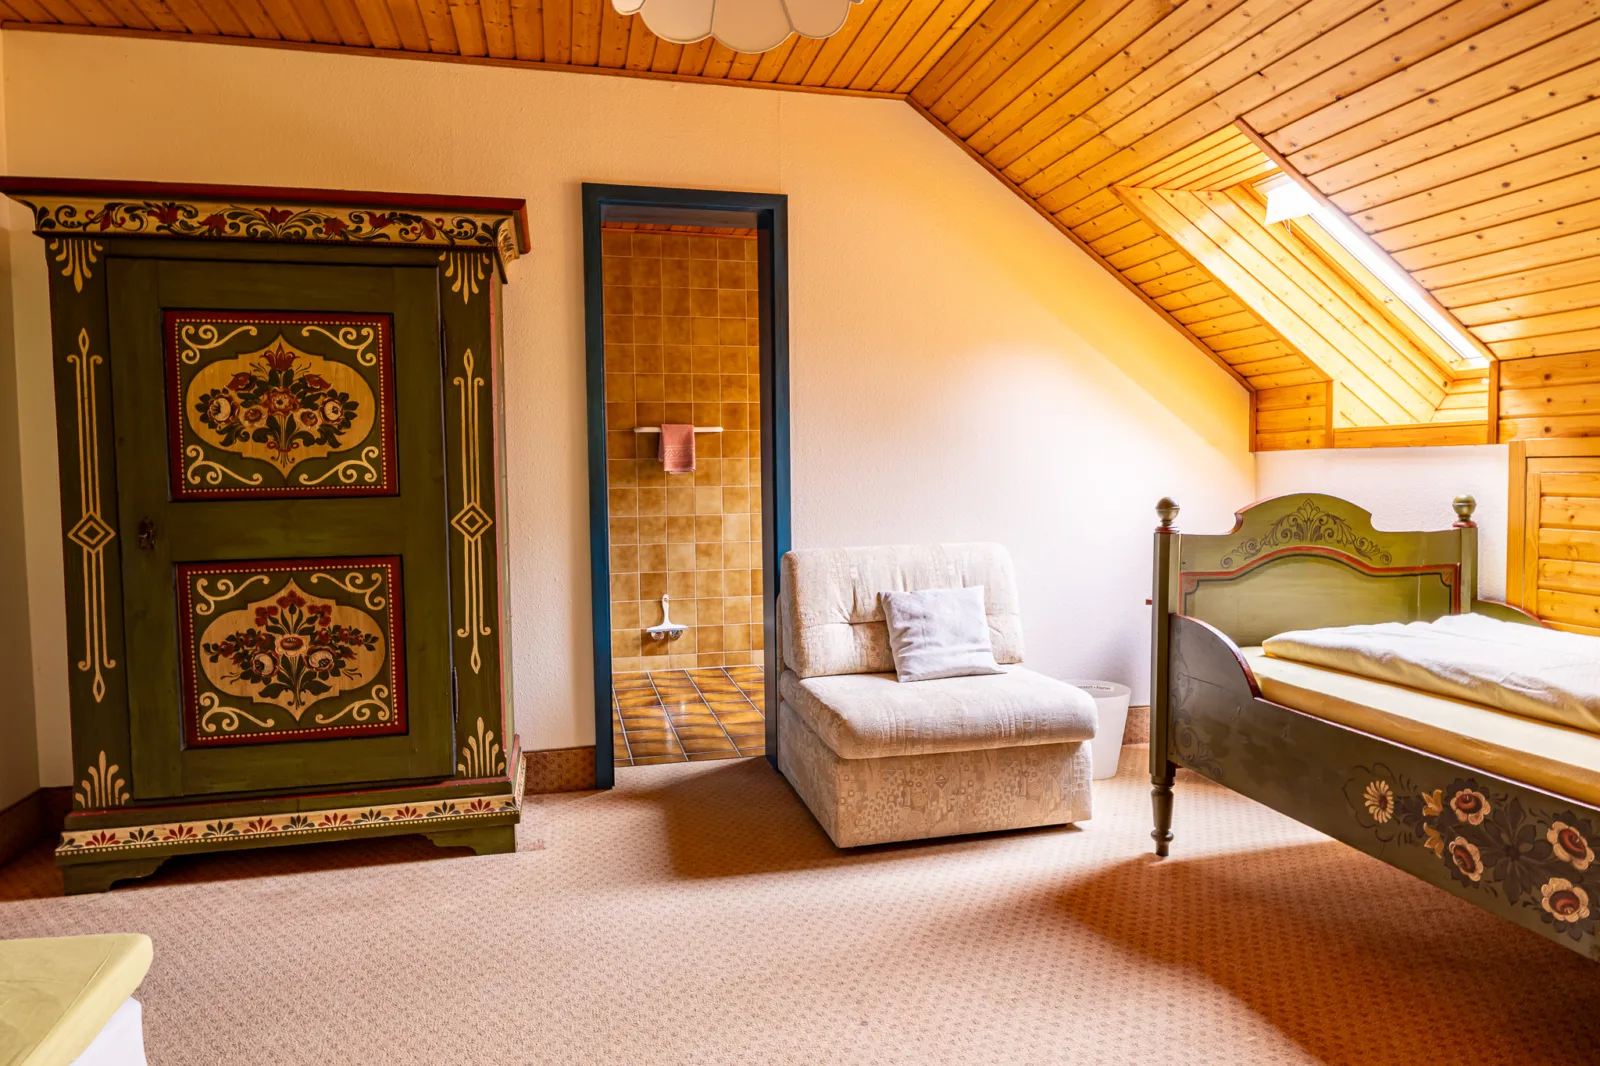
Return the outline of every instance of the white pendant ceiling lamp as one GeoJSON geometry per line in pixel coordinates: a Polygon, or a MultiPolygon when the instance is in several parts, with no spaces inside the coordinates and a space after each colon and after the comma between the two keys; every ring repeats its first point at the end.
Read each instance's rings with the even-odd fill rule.
{"type": "Polygon", "coordinates": [[[611,0],[616,11],[623,15],[640,14],[649,30],[663,40],[677,44],[691,44],[711,36],[730,49],[743,53],[761,53],[778,46],[793,32],[812,38],[827,38],[843,27],[852,4],[862,0],[611,0]]]}

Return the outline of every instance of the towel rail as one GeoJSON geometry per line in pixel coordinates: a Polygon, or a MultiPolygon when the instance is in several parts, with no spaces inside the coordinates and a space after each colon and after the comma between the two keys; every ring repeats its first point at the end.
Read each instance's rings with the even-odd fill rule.
{"type": "MultiPolygon", "coordinates": [[[[696,433],[724,433],[724,427],[720,426],[694,426],[692,430],[696,433]]],[[[632,431],[638,434],[659,434],[661,431],[660,427],[637,427],[632,431]]]]}

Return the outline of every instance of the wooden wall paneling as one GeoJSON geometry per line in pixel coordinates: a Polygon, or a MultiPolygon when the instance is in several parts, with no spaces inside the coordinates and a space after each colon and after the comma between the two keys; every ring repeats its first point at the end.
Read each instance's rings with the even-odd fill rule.
{"type": "Polygon", "coordinates": [[[1600,436],[1600,351],[1503,361],[1499,366],[1498,431],[1501,440],[1509,441],[1600,436]]]}
{"type": "MultiPolygon", "coordinates": [[[[385,3],[401,41],[402,47],[409,51],[426,52],[430,50],[430,41],[427,28],[416,0],[374,0],[379,3],[385,3]]],[[[536,7],[538,0],[512,0],[514,18],[519,7],[525,7],[531,3],[536,7]]],[[[536,55],[523,58],[538,58],[536,55]]]]}
{"type": "Polygon", "coordinates": [[[742,81],[748,81],[753,73],[760,60],[760,54],[737,53],[724,76],[728,80],[742,81]]]}
{"type": "MultiPolygon", "coordinates": [[[[1600,260],[1582,259],[1527,271],[1521,271],[1494,279],[1437,289],[1433,294],[1442,305],[1452,309],[1479,304],[1503,303],[1510,307],[1513,301],[1523,301],[1520,310],[1524,313],[1538,313],[1539,305],[1530,299],[1536,294],[1600,280],[1600,260]]],[[[1500,320],[1507,316],[1498,316],[1493,320],[1500,320]]]]}
{"type": "Polygon", "coordinates": [[[1600,255],[1600,229],[1551,237],[1522,246],[1429,267],[1411,270],[1412,276],[1426,288],[1444,287],[1600,255]]]}
{"type": "Polygon", "coordinates": [[[1528,506],[1527,489],[1527,453],[1528,445],[1526,441],[1512,441],[1508,449],[1508,506],[1506,603],[1532,611],[1527,600],[1526,590],[1532,586],[1527,577],[1526,559],[1529,530],[1527,517],[1532,509],[1528,506]]]}
{"type": "Polygon", "coordinates": [[[1373,239],[1387,251],[1394,252],[1545,213],[1546,209],[1584,203],[1600,197],[1600,171],[1586,170],[1470,205],[1470,211],[1445,212],[1373,232],[1373,239]]]}
{"type": "Polygon", "coordinates": [[[1301,385],[1260,389],[1252,396],[1256,439],[1255,450],[1279,450],[1331,447],[1333,427],[1330,421],[1333,383],[1325,380],[1301,385]]]}
{"type": "MultiPolygon", "coordinates": [[[[1240,112],[1276,94],[1283,83],[1292,84],[1338,61],[1341,35],[1333,29],[1349,15],[1348,7],[1326,0],[1307,0],[1288,18],[1282,18],[1256,31],[1182,83],[1136,110],[1103,134],[1099,133],[1026,179],[1019,179],[1024,189],[1053,211],[1071,203],[1096,187],[1118,182],[1141,167],[1229,124],[1240,112]]],[[[1029,171],[1043,161],[1043,152],[1026,166],[1029,171]]]]}
{"type": "MultiPolygon", "coordinates": [[[[1498,193],[1511,188],[1544,183],[1556,175],[1528,171],[1521,186],[1503,180],[1497,185],[1482,179],[1495,161],[1526,159],[1573,143],[1595,128],[1600,115],[1600,99],[1565,111],[1545,117],[1507,131],[1469,143],[1361,183],[1333,190],[1328,196],[1345,212],[1358,215],[1393,201],[1406,199],[1444,185],[1460,183],[1463,189],[1498,193]],[[1480,181],[1468,184],[1475,177],[1480,181]]],[[[1590,160],[1580,170],[1593,166],[1590,160]]]]}
{"type": "Polygon", "coordinates": [[[969,0],[934,40],[923,42],[921,32],[908,49],[916,55],[915,63],[903,69],[900,60],[893,64],[874,89],[908,94],[932,69],[935,63],[963,37],[968,29],[990,8],[994,0],[969,0]]]}
{"type": "MultiPolygon", "coordinates": [[[[410,47],[410,42],[404,38],[395,19],[393,10],[382,0],[354,0],[354,7],[374,47],[395,50],[410,47]]],[[[235,0],[235,6],[242,12],[246,6],[241,0],[235,0]]],[[[421,40],[425,45],[425,34],[421,40]]]]}
{"type": "MultiPolygon", "coordinates": [[[[1436,3],[1412,7],[1394,27],[1398,32],[1368,37],[1357,51],[1348,54],[1347,59],[1264,103],[1247,108],[1250,124],[1258,130],[1275,130],[1320,111],[1327,106],[1382,81],[1394,74],[1445,50],[1539,2],[1535,0],[1460,0],[1448,5],[1436,3]]],[[[1445,84],[1469,71],[1457,69],[1452,76],[1443,76],[1436,84],[1445,84]]],[[[1376,30],[1381,18],[1360,19],[1376,30]]]]}
{"type": "Polygon", "coordinates": [[[1451,382],[1432,419],[1433,423],[1450,422],[1475,422],[1484,424],[1488,444],[1496,442],[1489,434],[1497,435],[1497,429],[1492,426],[1490,396],[1490,373],[1477,377],[1463,377],[1451,382]]]}
{"type": "MultiPolygon", "coordinates": [[[[428,37],[430,51],[448,54],[459,54],[453,23],[447,4],[442,0],[415,0],[428,37]]],[[[268,4],[285,2],[285,0],[262,0],[268,4]]]]}
{"type": "MultiPolygon", "coordinates": [[[[571,28],[572,0],[543,0],[542,10],[543,26],[543,59],[548,62],[568,64],[571,60],[571,28]]],[[[418,0],[425,6],[433,0],[418,0]]]]}
{"type": "Polygon", "coordinates": [[[879,0],[870,15],[860,27],[823,84],[837,88],[851,87],[856,89],[855,79],[876,50],[886,39],[910,3],[925,0],[879,0]]]}
{"type": "Polygon", "coordinates": [[[1133,173],[1120,184],[1139,187],[1171,187],[1177,176],[1187,173],[1197,166],[1211,162],[1236,149],[1243,137],[1236,128],[1226,127],[1195,141],[1133,173]]]}
{"type": "Polygon", "coordinates": [[[298,11],[313,40],[321,44],[343,44],[344,42],[324,0],[290,0],[298,11]]]}
{"type": "MultiPolygon", "coordinates": [[[[685,46],[679,58],[679,74],[698,76],[702,74],[715,42],[711,37],[685,46]]],[[[608,2],[602,33],[602,41],[604,41],[606,32],[604,25],[609,25],[609,20],[615,17],[620,19],[611,8],[608,2]]],[[[794,64],[796,57],[791,53],[790,63],[794,64]]],[[[602,65],[607,65],[602,59],[602,65]]]]}
{"type": "Polygon", "coordinates": [[[1121,4],[1100,5],[1084,0],[1073,3],[1053,3],[1048,0],[1036,0],[1004,30],[996,23],[996,38],[981,56],[961,70],[935,100],[926,104],[933,116],[951,127],[956,136],[968,136],[1023,88],[1044,74],[1056,61],[1050,57],[1068,56],[1114,15],[1121,4]]]}
{"type": "MultiPolygon", "coordinates": [[[[724,78],[727,74],[738,55],[721,43],[713,41],[710,51],[707,55],[702,75],[709,78],[724,78]]],[[[808,72],[807,80],[805,84],[810,85],[808,72]]],[[[846,29],[850,26],[847,20],[846,29]]]]}
{"type": "MultiPolygon", "coordinates": [[[[38,0],[11,0],[12,7],[24,24],[47,26],[54,25],[59,22],[56,16],[38,0]]],[[[88,25],[88,21],[74,10],[70,12],[72,20],[68,25],[88,25]]],[[[187,28],[180,23],[175,32],[187,32],[187,28]]]]}
{"type": "MultiPolygon", "coordinates": [[[[927,29],[934,34],[958,14],[963,0],[907,0],[883,38],[873,49],[848,83],[852,87],[860,89],[873,89],[890,68],[910,46],[921,30],[927,29]],[[953,9],[944,19],[939,16],[947,5],[953,9]]],[[[908,65],[915,60],[914,54],[908,61],[908,65]]]]}
{"type": "Polygon", "coordinates": [[[1018,96],[973,138],[976,148],[992,147],[991,159],[1016,181],[1026,181],[1046,162],[1056,159],[1138,108],[1142,102],[1216,58],[1218,47],[1257,14],[1269,20],[1278,12],[1287,12],[1298,0],[1223,0],[1214,4],[1144,8],[1130,5],[1125,14],[1096,36],[1097,49],[1084,57],[1096,65],[1086,77],[1068,60],[1018,96]]]}
{"type": "MultiPolygon", "coordinates": [[[[807,38],[801,37],[796,40],[775,80],[780,83],[792,85],[800,84],[826,43],[826,38],[807,38]]],[[[697,44],[685,47],[686,56],[690,49],[698,47],[697,44]]]]}
{"type": "Polygon", "coordinates": [[[1502,364],[1498,359],[1490,363],[1485,401],[1486,443],[1495,444],[1501,443],[1501,438],[1499,424],[1501,396],[1502,364]]]}
{"type": "MultiPolygon", "coordinates": [[[[995,0],[933,63],[928,70],[911,90],[912,95],[924,108],[935,111],[947,91],[989,53],[990,48],[1028,13],[1043,10],[1032,0],[995,0]]],[[[1058,9],[1067,5],[1052,5],[1058,9]]]]}
{"type": "MultiPolygon", "coordinates": [[[[1065,17],[1055,21],[1036,45],[1026,45],[1017,57],[986,73],[992,75],[985,87],[951,117],[950,128],[976,151],[986,154],[1023,119],[1029,106],[1043,106],[1057,94],[1065,91],[1133,41],[1170,8],[1157,0],[1127,0],[1121,3],[1079,3],[1065,17]]],[[[1004,163],[990,161],[1004,170],[1004,163]]]]}
{"type": "MultiPolygon", "coordinates": [[[[186,33],[187,29],[181,19],[177,17],[163,0],[134,0],[139,12],[159,31],[174,34],[186,33]]],[[[12,0],[12,9],[27,18],[26,12],[28,8],[24,0],[12,0]]],[[[135,22],[129,22],[130,27],[139,28],[135,22]]]]}
{"type": "MultiPolygon", "coordinates": [[[[195,0],[168,0],[170,8],[183,23],[189,33],[203,35],[220,35],[220,30],[195,0]]],[[[88,26],[89,22],[74,10],[70,11],[71,18],[65,16],[69,13],[62,8],[70,9],[70,5],[61,0],[39,0],[61,22],[68,25],[76,24],[88,26]]],[[[309,41],[311,36],[302,28],[298,37],[282,34],[286,39],[309,41]]],[[[279,31],[283,32],[282,22],[275,18],[279,31]]]]}
{"type": "Polygon", "coordinates": [[[1449,87],[1493,67],[1506,57],[1513,57],[1591,21],[1596,16],[1593,0],[1547,0],[1534,11],[1521,11],[1463,41],[1427,56],[1353,92],[1346,92],[1309,113],[1295,118],[1295,99],[1276,99],[1242,116],[1251,127],[1267,132],[1274,147],[1289,154],[1368,122],[1381,123],[1386,114],[1419,101],[1426,107],[1436,91],[1450,92],[1449,87]]]}
{"type": "Polygon", "coordinates": [[[1487,432],[1483,422],[1452,422],[1411,425],[1336,427],[1333,446],[1337,448],[1362,448],[1429,447],[1479,445],[1487,443],[1487,432]]]}
{"type": "MultiPolygon", "coordinates": [[[[659,72],[675,72],[681,58],[683,46],[657,39],[649,70],[659,72]]],[[[774,54],[770,52],[759,57],[764,63],[766,58],[774,54]]],[[[775,52],[781,52],[785,49],[781,46],[775,52]]]]}
{"type": "Polygon", "coordinates": [[[753,82],[771,83],[777,81],[792,52],[801,38],[796,34],[791,36],[776,48],[762,54],[751,76],[753,82]]]}
{"type": "MultiPolygon", "coordinates": [[[[105,7],[117,18],[113,25],[121,25],[136,29],[153,30],[160,28],[148,19],[133,0],[105,0],[105,7]]],[[[0,4],[0,21],[20,20],[20,14],[5,4],[0,4]]]]}
{"type": "Polygon", "coordinates": [[[570,32],[571,62],[577,65],[593,66],[599,63],[601,29],[604,9],[611,6],[610,0],[571,0],[570,32]]]}
{"type": "MultiPolygon", "coordinates": [[[[251,36],[250,32],[243,21],[225,0],[197,0],[200,7],[211,20],[221,34],[229,36],[251,36]]],[[[91,10],[99,11],[104,10],[102,5],[90,5],[84,0],[73,0],[74,4],[90,19],[91,24],[105,25],[97,18],[87,13],[91,10]]]]}
{"type": "Polygon", "coordinates": [[[1584,67],[1517,91],[1464,114],[1423,129],[1358,156],[1306,171],[1329,194],[1370,184],[1376,191],[1365,195],[1393,197],[1393,188],[1408,192],[1418,184],[1425,187],[1436,183],[1440,174],[1475,173],[1485,158],[1497,158],[1501,146],[1521,154],[1561,145],[1582,136],[1580,131],[1594,128],[1594,116],[1600,107],[1578,106],[1594,99],[1594,72],[1584,67]],[[1372,184],[1386,177],[1392,180],[1381,187],[1372,184]],[[1517,140],[1506,136],[1516,130],[1517,140]]]}
{"type": "MultiPolygon", "coordinates": [[[[620,15],[610,3],[606,2],[602,7],[599,48],[597,55],[597,66],[608,69],[620,69],[625,66],[634,17],[620,15]]],[[[691,72],[699,75],[704,64],[703,54],[700,67],[691,72]]],[[[685,58],[680,55],[680,69],[685,58]]],[[[709,45],[704,52],[709,53],[709,45]]]]}
{"type": "Polygon", "coordinates": [[[449,0],[449,10],[460,53],[471,56],[484,56],[489,54],[485,24],[479,0],[449,0]]]}
{"type": "Polygon", "coordinates": [[[1303,173],[1323,175],[1317,184],[1326,189],[1343,188],[1429,158],[1443,150],[1521,125],[1536,116],[1554,113],[1582,101],[1593,86],[1593,74],[1582,68],[1600,56],[1600,25],[1592,25],[1535,50],[1537,57],[1520,56],[1444,89],[1289,156],[1290,163],[1303,173]]]}
{"type": "MultiPolygon", "coordinates": [[[[642,19],[632,17],[627,53],[624,65],[626,69],[637,71],[650,70],[658,40],[644,24],[642,19]]],[[[551,0],[546,0],[547,10],[551,0]]],[[[549,24],[547,20],[547,32],[549,24]]]]}
{"type": "MultiPolygon", "coordinates": [[[[1520,289],[1524,295],[1453,308],[1456,317],[1481,337],[1487,328],[1501,323],[1545,319],[1570,311],[1578,311],[1600,304],[1600,282],[1566,288],[1539,291],[1530,286],[1520,289]]],[[[1600,258],[1579,260],[1579,265],[1600,276],[1600,258]]],[[[1502,339],[1492,335],[1490,339],[1502,339]]]]}
{"type": "MultiPolygon", "coordinates": [[[[888,0],[864,0],[859,4],[852,5],[844,26],[836,33],[828,38],[800,84],[819,89],[832,84],[830,80],[840,61],[852,46],[865,25],[876,13],[878,7],[888,0]]],[[[727,52],[729,65],[734,54],[719,43],[714,52],[727,52]]],[[[708,71],[712,64],[708,60],[708,71]]]]}
{"type": "Polygon", "coordinates": [[[335,30],[338,42],[353,47],[373,47],[375,43],[355,0],[324,0],[326,9],[335,30]]]}

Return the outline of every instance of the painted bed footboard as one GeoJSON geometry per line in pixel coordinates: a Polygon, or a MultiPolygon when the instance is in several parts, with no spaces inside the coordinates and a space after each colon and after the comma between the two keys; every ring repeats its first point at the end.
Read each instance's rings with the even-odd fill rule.
{"type": "MultiPolygon", "coordinates": [[[[1600,958],[1594,929],[1600,916],[1600,867],[1594,850],[1600,843],[1600,810],[1263,700],[1239,649],[1223,634],[1200,620],[1174,614],[1170,620],[1170,691],[1164,738],[1169,760],[1458,896],[1592,958],[1600,958]]],[[[1170,822],[1157,828],[1170,840],[1170,822]]]]}

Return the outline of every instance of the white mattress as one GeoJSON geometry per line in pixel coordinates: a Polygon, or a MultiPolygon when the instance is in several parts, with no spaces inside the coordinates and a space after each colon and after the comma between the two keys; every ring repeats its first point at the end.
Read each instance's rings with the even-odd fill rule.
{"type": "Polygon", "coordinates": [[[1434,622],[1390,623],[1294,631],[1271,637],[1262,644],[1268,656],[1329,668],[1600,734],[1600,638],[1466,614],[1443,617],[1434,622]]]}

